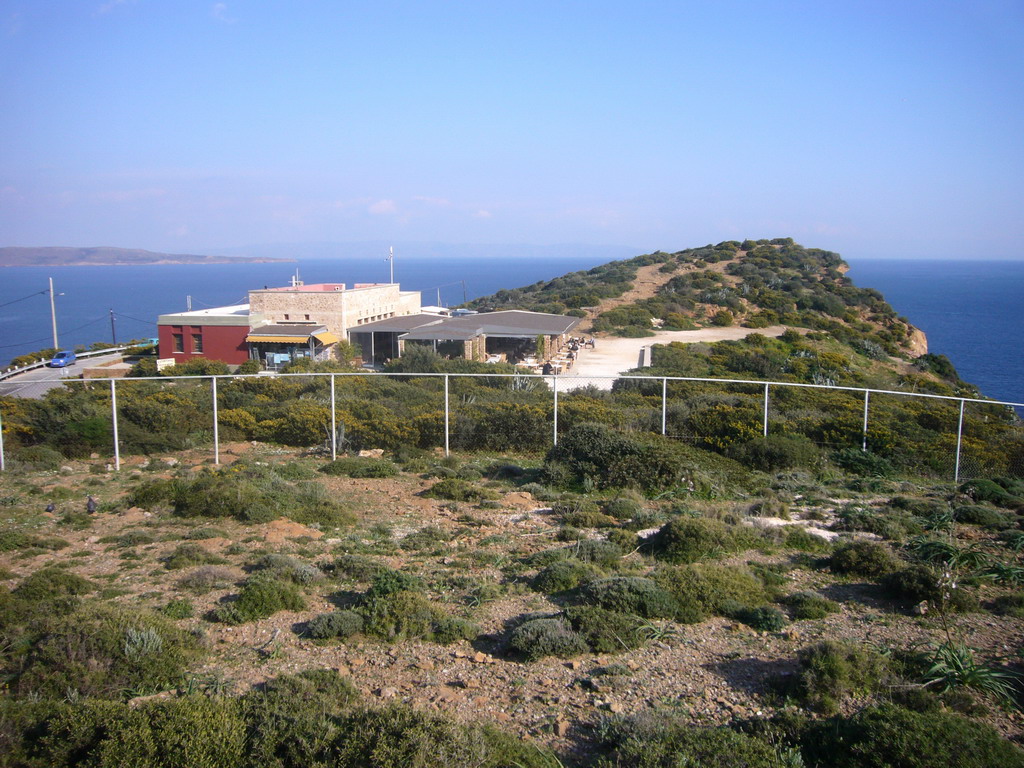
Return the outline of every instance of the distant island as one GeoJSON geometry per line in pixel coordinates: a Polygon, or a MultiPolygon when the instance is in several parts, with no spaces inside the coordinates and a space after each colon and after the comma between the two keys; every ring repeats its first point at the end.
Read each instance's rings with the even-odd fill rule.
{"type": "Polygon", "coordinates": [[[140,249],[131,249],[111,247],[0,247],[0,267],[53,266],[101,266],[124,265],[189,264],[257,263],[294,262],[296,259],[261,257],[232,257],[152,252],[140,249]]]}

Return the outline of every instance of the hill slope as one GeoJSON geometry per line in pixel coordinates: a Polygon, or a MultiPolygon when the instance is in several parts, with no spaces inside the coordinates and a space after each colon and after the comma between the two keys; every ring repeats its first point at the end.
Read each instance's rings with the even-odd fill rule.
{"type": "Polygon", "coordinates": [[[25,266],[98,266],[121,265],[187,264],[241,263],[287,262],[292,259],[227,257],[185,254],[171,254],[135,249],[128,249],[102,246],[95,247],[0,247],[0,267],[25,266]]]}

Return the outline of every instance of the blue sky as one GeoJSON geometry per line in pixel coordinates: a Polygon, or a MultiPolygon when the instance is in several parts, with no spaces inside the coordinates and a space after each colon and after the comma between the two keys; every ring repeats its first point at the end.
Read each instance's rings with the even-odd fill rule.
{"type": "Polygon", "coordinates": [[[583,243],[672,250],[733,238],[786,236],[851,257],[898,256],[1021,257],[1024,240],[1024,88],[1024,2],[967,2],[490,2],[271,0],[0,0],[0,245],[107,245],[189,253],[261,243],[382,240],[466,243],[583,243]]]}

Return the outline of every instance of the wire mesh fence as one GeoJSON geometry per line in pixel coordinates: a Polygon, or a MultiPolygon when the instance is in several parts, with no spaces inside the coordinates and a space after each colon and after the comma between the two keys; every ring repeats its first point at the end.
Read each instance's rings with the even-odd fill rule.
{"type": "MultiPolygon", "coordinates": [[[[405,446],[452,451],[484,450],[538,453],[548,449],[577,424],[602,423],[627,432],[656,435],[727,455],[758,440],[798,442],[851,467],[882,472],[888,464],[953,481],[994,474],[1024,475],[1024,430],[1012,404],[931,394],[767,381],[638,376],[547,376],[523,374],[389,373],[355,372],[70,380],[46,397],[47,411],[58,448],[112,454],[113,464],[119,468],[122,450],[147,454],[209,446],[217,464],[224,441],[255,440],[317,448],[330,455],[368,448],[397,450],[405,446]]],[[[0,469],[6,463],[0,428],[0,469]]],[[[15,408],[0,416],[10,422],[15,408]]]]}

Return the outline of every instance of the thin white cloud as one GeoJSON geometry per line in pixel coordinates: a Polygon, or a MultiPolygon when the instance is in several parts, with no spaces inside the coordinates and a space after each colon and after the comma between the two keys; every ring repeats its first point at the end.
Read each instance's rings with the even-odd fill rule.
{"type": "Polygon", "coordinates": [[[472,215],[476,218],[484,219],[488,219],[492,218],[492,214],[490,211],[483,209],[479,209],[472,215]]]}
{"type": "Polygon", "coordinates": [[[96,198],[105,202],[130,202],[161,197],[167,194],[167,190],[159,188],[143,189],[115,190],[99,193],[96,198]]]}
{"type": "Polygon", "coordinates": [[[96,11],[96,15],[105,15],[110,13],[116,9],[119,6],[132,3],[136,0],[108,0],[108,1],[99,6],[96,11]]]}
{"type": "Polygon", "coordinates": [[[445,198],[441,198],[426,196],[413,196],[413,200],[418,202],[427,203],[425,204],[441,207],[449,207],[452,205],[451,201],[445,198]]]}
{"type": "Polygon", "coordinates": [[[383,199],[369,206],[368,212],[375,215],[392,214],[397,211],[397,207],[394,201],[389,199],[383,199]]]}
{"type": "Polygon", "coordinates": [[[210,13],[213,18],[219,21],[228,24],[236,23],[237,19],[228,15],[228,8],[226,3],[219,2],[212,5],[210,13]]]}

